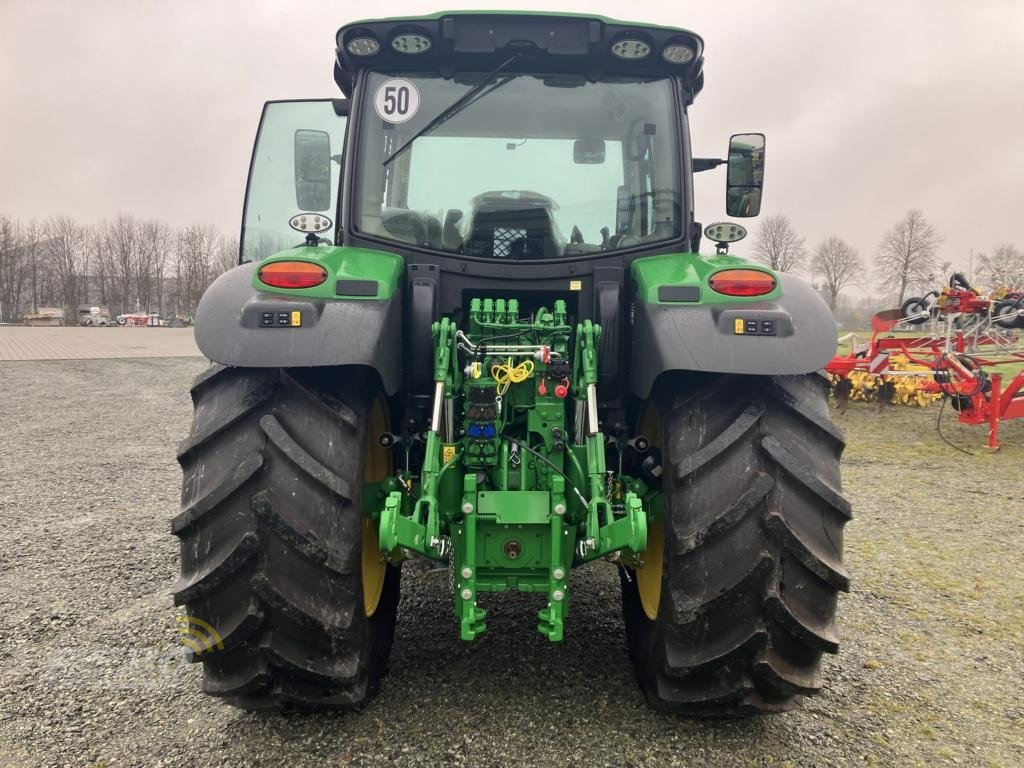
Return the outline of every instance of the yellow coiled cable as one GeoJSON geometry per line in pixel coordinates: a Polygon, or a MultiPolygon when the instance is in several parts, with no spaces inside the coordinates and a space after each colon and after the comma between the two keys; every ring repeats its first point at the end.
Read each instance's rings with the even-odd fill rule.
{"type": "Polygon", "coordinates": [[[513,367],[513,358],[509,357],[506,363],[495,364],[491,366],[491,376],[497,384],[497,394],[502,397],[508,390],[511,384],[524,382],[534,371],[534,362],[528,359],[513,367]]]}

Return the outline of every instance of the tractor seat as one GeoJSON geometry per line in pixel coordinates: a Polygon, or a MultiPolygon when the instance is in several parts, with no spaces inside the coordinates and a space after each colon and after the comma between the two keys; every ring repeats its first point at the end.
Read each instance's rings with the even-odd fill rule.
{"type": "Polygon", "coordinates": [[[488,192],[474,198],[465,249],[466,254],[480,257],[518,260],[559,258],[562,254],[562,248],[552,214],[556,204],[549,198],[536,192],[488,192]]]}

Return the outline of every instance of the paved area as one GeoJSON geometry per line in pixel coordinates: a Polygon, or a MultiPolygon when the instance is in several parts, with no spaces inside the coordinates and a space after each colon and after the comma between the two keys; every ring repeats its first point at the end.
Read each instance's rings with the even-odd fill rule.
{"type": "Polygon", "coordinates": [[[45,327],[0,326],[0,361],[61,360],[133,358],[191,357],[202,356],[195,343],[193,328],[116,327],[110,328],[64,327],[49,328],[45,327]]]}

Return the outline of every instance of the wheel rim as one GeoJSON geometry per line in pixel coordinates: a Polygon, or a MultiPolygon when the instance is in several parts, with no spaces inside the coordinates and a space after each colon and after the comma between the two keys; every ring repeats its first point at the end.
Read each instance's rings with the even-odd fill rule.
{"type": "MultiPolygon", "coordinates": [[[[362,578],[365,616],[369,617],[374,614],[379,604],[387,573],[387,563],[385,555],[379,548],[378,530],[373,520],[364,517],[362,524],[362,578]]],[[[364,474],[364,483],[380,483],[392,474],[392,458],[390,450],[380,445],[376,437],[390,429],[385,400],[381,396],[374,401],[366,440],[367,444],[364,474]]]]}
{"type": "MultiPolygon", "coordinates": [[[[649,620],[655,620],[659,613],[664,560],[664,525],[662,519],[648,522],[647,548],[642,554],[635,571],[638,593],[644,613],[649,620]]],[[[660,448],[660,432],[657,410],[653,403],[648,403],[644,408],[640,421],[640,433],[649,439],[652,446],[660,448]]]]}
{"type": "Polygon", "coordinates": [[[664,546],[664,526],[660,520],[649,524],[647,540],[648,546],[643,556],[643,560],[635,570],[638,592],[643,610],[647,618],[652,621],[656,619],[659,611],[660,603],[663,568],[664,546]]]}

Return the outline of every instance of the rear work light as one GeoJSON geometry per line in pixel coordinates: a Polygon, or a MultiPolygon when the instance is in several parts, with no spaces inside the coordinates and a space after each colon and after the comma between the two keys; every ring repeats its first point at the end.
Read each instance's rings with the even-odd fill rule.
{"type": "Polygon", "coordinates": [[[348,52],[355,56],[370,56],[374,55],[380,51],[380,45],[378,41],[372,37],[368,36],[359,36],[350,39],[346,45],[348,52]]]}
{"type": "Polygon", "coordinates": [[[320,265],[308,262],[288,261],[282,261],[269,264],[260,268],[258,275],[261,282],[274,287],[290,289],[309,288],[322,284],[327,278],[327,270],[320,265]]]}
{"type": "Polygon", "coordinates": [[[719,272],[711,276],[709,280],[709,286],[718,293],[731,296],[761,296],[772,292],[776,286],[776,280],[772,275],[758,270],[744,269],[731,269],[719,272]]]}
{"type": "Polygon", "coordinates": [[[391,41],[392,48],[399,53],[410,54],[416,54],[425,52],[429,50],[431,46],[431,39],[424,34],[410,33],[396,35],[391,41]]]}

